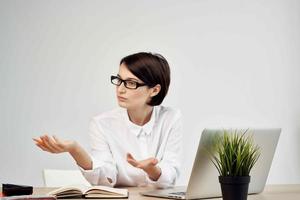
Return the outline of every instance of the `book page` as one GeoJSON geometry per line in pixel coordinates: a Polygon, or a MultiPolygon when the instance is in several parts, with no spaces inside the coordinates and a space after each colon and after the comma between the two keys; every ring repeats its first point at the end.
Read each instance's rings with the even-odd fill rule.
{"type": "Polygon", "coordinates": [[[69,195],[67,196],[73,195],[77,195],[77,196],[81,194],[81,195],[85,193],[84,192],[88,189],[88,186],[80,185],[72,185],[70,186],[65,186],[54,190],[48,193],[48,195],[52,195],[59,196],[63,195],[64,196],[69,195]]]}
{"type": "Polygon", "coordinates": [[[85,192],[85,194],[96,194],[111,195],[116,196],[114,195],[121,196],[127,196],[128,194],[128,190],[126,189],[119,188],[115,188],[104,186],[91,186],[93,187],[89,187],[85,192]]]}

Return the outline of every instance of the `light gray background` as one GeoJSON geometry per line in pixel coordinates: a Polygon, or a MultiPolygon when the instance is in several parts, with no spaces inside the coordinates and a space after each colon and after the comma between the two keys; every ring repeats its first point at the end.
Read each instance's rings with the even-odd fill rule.
{"type": "Polygon", "coordinates": [[[178,184],[185,184],[188,179],[201,131],[205,127],[281,127],[283,130],[267,183],[300,183],[300,88],[300,55],[300,0],[260,0],[238,1],[228,0],[184,1],[88,1],[28,1],[0,0],[0,159],[0,183],[6,182],[22,184],[42,185],[42,168],[77,169],[75,164],[68,154],[53,155],[39,150],[30,139],[46,132],[67,139],[78,140],[85,148],[89,148],[87,139],[88,123],[91,117],[99,113],[116,107],[115,88],[109,81],[109,75],[117,73],[120,59],[129,54],[141,51],[159,52],[166,57],[170,64],[172,72],[172,81],[169,94],[163,104],[181,109],[184,117],[184,130],[185,158],[178,184]]]}

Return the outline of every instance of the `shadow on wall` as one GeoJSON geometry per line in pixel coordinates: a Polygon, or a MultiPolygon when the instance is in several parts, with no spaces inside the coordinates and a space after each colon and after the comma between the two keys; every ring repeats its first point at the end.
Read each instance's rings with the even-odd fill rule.
{"type": "MultiPolygon", "coordinates": [[[[296,128],[296,133],[295,135],[297,143],[296,146],[297,146],[296,151],[299,152],[295,154],[297,155],[300,155],[300,123],[296,128]]],[[[300,157],[298,157],[298,162],[297,164],[299,170],[300,168],[300,157]]],[[[300,183],[300,179],[298,180],[299,182],[297,183],[300,183]]],[[[299,117],[300,119],[300,116],[299,117]]]]}

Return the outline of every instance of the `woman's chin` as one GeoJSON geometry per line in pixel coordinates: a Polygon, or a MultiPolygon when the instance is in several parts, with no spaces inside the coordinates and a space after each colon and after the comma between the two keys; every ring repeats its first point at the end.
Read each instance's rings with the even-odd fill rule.
{"type": "Polygon", "coordinates": [[[124,102],[118,101],[118,105],[123,108],[127,108],[128,107],[126,103],[124,102]]]}

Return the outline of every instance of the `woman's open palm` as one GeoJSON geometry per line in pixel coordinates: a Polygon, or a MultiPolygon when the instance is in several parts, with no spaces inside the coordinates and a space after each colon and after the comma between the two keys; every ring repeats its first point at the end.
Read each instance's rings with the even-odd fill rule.
{"type": "Polygon", "coordinates": [[[159,161],[155,158],[149,158],[144,160],[138,161],[134,158],[133,157],[129,152],[127,155],[127,159],[128,163],[129,163],[133,166],[144,170],[146,171],[150,168],[156,167],[155,166],[158,162],[159,161]]]}
{"type": "Polygon", "coordinates": [[[38,138],[33,138],[33,139],[36,143],[37,146],[43,150],[52,153],[56,153],[69,152],[73,149],[74,145],[74,141],[66,140],[62,140],[58,138],[55,136],[51,137],[46,134],[42,136],[41,136],[38,138]]]}

